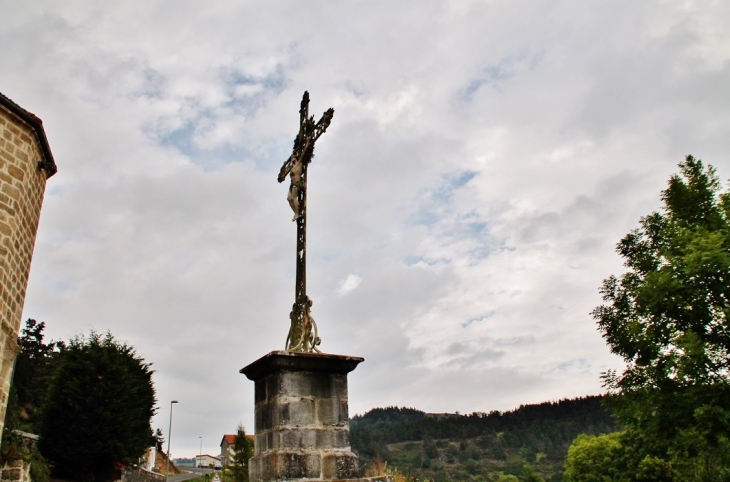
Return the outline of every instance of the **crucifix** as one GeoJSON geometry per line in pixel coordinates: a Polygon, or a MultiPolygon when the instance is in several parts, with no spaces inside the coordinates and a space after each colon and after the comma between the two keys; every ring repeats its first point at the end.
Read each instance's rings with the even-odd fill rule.
{"type": "Polygon", "coordinates": [[[295,140],[292,154],[282,166],[278,176],[278,183],[283,182],[288,174],[290,178],[290,186],[287,198],[294,214],[292,221],[297,223],[297,246],[295,300],[290,316],[291,325],[286,342],[286,350],[297,352],[321,352],[317,347],[321,343],[311,311],[312,302],[306,294],[306,254],[307,168],[313,157],[314,145],[318,138],[325,132],[331,121],[334,113],[332,108],[328,109],[316,124],[313,116],[309,118],[309,94],[306,90],[301,101],[300,114],[300,128],[295,140]]]}

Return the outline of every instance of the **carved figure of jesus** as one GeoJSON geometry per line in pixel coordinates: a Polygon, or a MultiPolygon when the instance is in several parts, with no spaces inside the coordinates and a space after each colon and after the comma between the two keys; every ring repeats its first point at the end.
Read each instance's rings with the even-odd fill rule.
{"type": "MultiPolygon", "coordinates": [[[[306,191],[306,180],[303,178],[304,164],[300,156],[294,161],[289,172],[291,184],[287,198],[289,204],[293,211],[294,215],[292,221],[295,221],[302,216],[304,206],[301,205],[299,201],[299,193],[306,191]]],[[[301,198],[306,199],[306,195],[301,198]]]]}

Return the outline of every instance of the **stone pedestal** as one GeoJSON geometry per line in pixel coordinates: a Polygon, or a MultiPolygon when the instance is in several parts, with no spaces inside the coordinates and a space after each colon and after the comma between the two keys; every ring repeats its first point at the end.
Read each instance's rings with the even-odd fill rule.
{"type": "Polygon", "coordinates": [[[239,371],[255,382],[255,454],[249,463],[250,481],[255,482],[294,480],[334,480],[353,479],[357,477],[357,456],[350,451],[349,436],[347,374],[356,368],[363,358],[338,355],[301,353],[273,351],[239,371]]]}

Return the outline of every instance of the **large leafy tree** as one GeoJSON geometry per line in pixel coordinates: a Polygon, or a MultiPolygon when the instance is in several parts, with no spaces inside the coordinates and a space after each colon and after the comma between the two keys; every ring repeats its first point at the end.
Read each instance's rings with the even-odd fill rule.
{"type": "Polygon", "coordinates": [[[612,371],[604,374],[604,381],[611,394],[610,401],[620,421],[628,429],[622,443],[630,447],[624,467],[636,474],[640,464],[664,473],[679,470],[684,480],[725,480],[722,467],[730,464],[728,437],[730,433],[730,254],[730,194],[721,192],[720,181],[714,169],[691,156],[679,165],[681,173],[671,177],[667,189],[662,192],[664,208],[641,219],[639,228],[626,235],[617,246],[617,250],[624,259],[628,271],[619,277],[612,276],[604,281],[601,291],[605,303],[594,310],[593,315],[612,352],[621,356],[627,364],[622,373],[612,371]],[[669,463],[671,470],[661,465],[669,463]]]}
{"type": "Polygon", "coordinates": [[[52,461],[58,473],[77,480],[108,480],[116,462],[134,462],[142,455],[152,436],[150,420],[155,411],[155,394],[151,377],[153,372],[150,367],[129,345],[117,341],[111,334],[101,335],[92,331],[88,337],[78,337],[72,340],[62,352],[49,386],[48,399],[42,415],[39,447],[45,457],[52,461]]]}

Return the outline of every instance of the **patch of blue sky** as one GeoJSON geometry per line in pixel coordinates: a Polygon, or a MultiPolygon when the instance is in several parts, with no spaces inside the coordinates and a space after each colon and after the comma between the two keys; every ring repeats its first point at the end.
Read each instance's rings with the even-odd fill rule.
{"type": "Polygon", "coordinates": [[[477,241],[477,245],[467,253],[472,263],[475,264],[479,261],[487,258],[494,253],[498,253],[506,251],[513,251],[515,248],[506,245],[503,241],[501,242],[490,236],[486,229],[478,233],[472,234],[472,238],[477,241]]]}
{"type": "Polygon", "coordinates": [[[238,69],[226,67],[220,69],[218,75],[225,84],[232,98],[240,97],[242,92],[251,97],[256,97],[257,95],[266,94],[276,96],[285,90],[288,85],[286,71],[283,65],[277,64],[274,71],[264,76],[254,76],[243,73],[238,69]],[[245,89],[238,89],[243,86],[245,89]]]}
{"type": "Polygon", "coordinates": [[[422,263],[428,264],[427,260],[422,256],[412,255],[408,255],[403,258],[404,265],[408,266],[413,266],[422,263]]]}
{"type": "Polygon", "coordinates": [[[577,371],[586,372],[590,366],[588,362],[585,358],[580,358],[571,360],[558,364],[554,369],[550,370],[552,372],[557,371],[563,373],[570,371],[577,371]]]}
{"type": "Polygon", "coordinates": [[[215,171],[221,169],[228,164],[254,158],[254,153],[244,146],[236,146],[225,143],[210,149],[204,149],[197,146],[194,140],[196,128],[192,121],[181,128],[174,131],[162,137],[160,141],[163,146],[171,147],[177,150],[186,156],[194,163],[202,167],[204,171],[215,171]]]}
{"type": "Polygon", "coordinates": [[[460,93],[460,98],[465,101],[471,100],[474,94],[485,85],[490,85],[496,90],[501,92],[501,84],[517,75],[520,71],[525,70],[533,71],[540,64],[546,52],[543,50],[533,54],[527,49],[523,49],[515,54],[505,57],[495,64],[485,67],[476,78],[471,81],[460,93]]]}
{"type": "Polygon", "coordinates": [[[451,258],[427,258],[423,256],[415,255],[408,255],[403,258],[403,264],[409,267],[419,265],[435,266],[439,264],[446,264],[451,262],[451,258]]]}
{"type": "Polygon", "coordinates": [[[467,224],[469,230],[469,234],[473,237],[481,236],[484,234],[487,227],[487,222],[482,222],[477,221],[473,222],[467,224]]]}
{"type": "Polygon", "coordinates": [[[499,91],[499,82],[507,80],[513,77],[516,73],[514,69],[514,60],[511,58],[506,58],[495,65],[486,67],[482,72],[480,76],[472,80],[463,92],[461,96],[463,100],[471,100],[474,94],[485,85],[493,85],[491,86],[499,91]]]}
{"type": "Polygon", "coordinates": [[[410,222],[417,225],[421,225],[429,227],[436,225],[444,217],[444,213],[431,209],[423,208],[418,211],[418,213],[410,219],[410,222]]]}
{"type": "Polygon", "coordinates": [[[62,281],[58,281],[60,282],[55,283],[55,290],[60,293],[63,293],[68,291],[72,288],[71,287],[70,283],[62,281]]]}
{"type": "Polygon", "coordinates": [[[513,337],[496,339],[494,342],[494,347],[506,347],[510,346],[531,344],[535,343],[535,337],[532,335],[522,335],[518,336],[513,337]]]}
{"type": "Polygon", "coordinates": [[[325,252],[320,255],[319,258],[323,263],[328,263],[342,259],[344,255],[345,251],[344,249],[334,249],[325,252]]]}
{"type": "Polygon", "coordinates": [[[529,70],[534,71],[537,67],[541,63],[545,57],[546,51],[543,49],[538,52],[528,57],[527,61],[529,70]]]}
{"type": "Polygon", "coordinates": [[[55,196],[53,197],[61,196],[64,194],[65,190],[62,185],[56,184],[52,184],[46,191],[46,196],[55,196]]]}
{"type": "Polygon", "coordinates": [[[461,328],[466,328],[470,326],[474,323],[480,323],[485,321],[489,318],[493,316],[495,313],[495,311],[491,311],[481,316],[472,318],[461,324],[461,328]]]}
{"type": "Polygon", "coordinates": [[[237,116],[247,119],[253,118],[260,109],[265,108],[271,98],[279,95],[288,86],[284,68],[280,65],[270,74],[263,77],[254,77],[229,68],[221,69],[219,75],[225,86],[229,99],[214,108],[199,110],[194,118],[188,120],[182,127],[160,136],[161,145],[175,148],[206,170],[217,170],[230,163],[248,159],[254,160],[257,165],[272,170],[277,169],[286,159],[291,148],[290,143],[285,143],[280,146],[269,146],[265,149],[247,147],[237,142],[223,142],[212,148],[200,148],[194,141],[201,125],[214,126],[217,122],[217,111],[225,109],[237,116]]]}
{"type": "Polygon", "coordinates": [[[173,147],[188,157],[193,158],[197,155],[198,151],[194,144],[193,140],[195,133],[195,122],[188,122],[180,128],[173,131],[160,137],[160,143],[166,147],[173,147]]]}
{"type": "Polygon", "coordinates": [[[470,265],[474,265],[478,263],[478,261],[483,260],[487,258],[496,251],[499,251],[489,244],[482,244],[473,249],[468,252],[468,255],[471,261],[470,265]]]}
{"type": "Polygon", "coordinates": [[[290,149],[288,145],[278,144],[263,147],[259,145],[249,147],[244,143],[239,144],[228,142],[223,142],[211,148],[201,148],[195,141],[197,125],[197,121],[190,121],[180,128],[162,136],[159,142],[164,146],[174,148],[190,159],[194,163],[200,166],[206,171],[216,171],[231,163],[251,160],[255,162],[256,166],[266,171],[277,171],[290,154],[290,149]]]}
{"type": "Polygon", "coordinates": [[[136,97],[162,98],[162,91],[164,83],[164,77],[158,72],[148,66],[145,66],[142,71],[145,80],[139,89],[132,94],[136,97]]]}
{"type": "Polygon", "coordinates": [[[433,201],[446,203],[451,200],[455,191],[465,185],[479,173],[476,171],[467,170],[461,172],[449,174],[443,177],[443,181],[438,188],[434,189],[431,194],[433,201]]]}
{"type": "Polygon", "coordinates": [[[291,136],[278,142],[267,145],[265,148],[257,150],[255,160],[257,167],[266,172],[274,172],[278,173],[281,167],[285,162],[291,156],[293,147],[293,142],[297,132],[293,132],[291,136]]]}
{"type": "Polygon", "coordinates": [[[358,86],[355,86],[351,80],[347,80],[344,85],[346,90],[354,95],[357,99],[363,99],[367,95],[367,91],[358,86]]]}
{"type": "Polygon", "coordinates": [[[447,210],[443,208],[447,207],[452,199],[455,191],[464,186],[479,173],[478,172],[468,170],[448,174],[442,177],[442,180],[437,187],[425,193],[427,201],[411,219],[410,222],[417,225],[432,226],[436,224],[444,218],[447,214],[447,210]]]}

